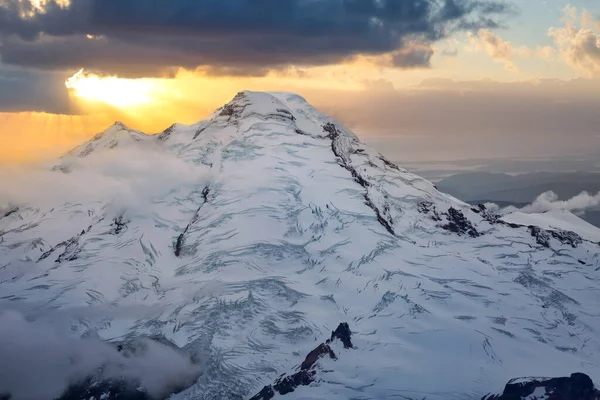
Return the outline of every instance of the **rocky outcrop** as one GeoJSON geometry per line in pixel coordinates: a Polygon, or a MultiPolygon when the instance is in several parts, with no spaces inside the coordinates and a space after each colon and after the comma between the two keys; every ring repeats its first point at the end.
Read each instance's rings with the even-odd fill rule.
{"type": "Polygon", "coordinates": [[[600,391],[596,390],[590,377],[582,373],[574,373],[570,377],[552,378],[520,378],[509,381],[501,395],[488,395],[483,397],[482,400],[521,400],[525,399],[534,400],[600,400],[600,391]]]}
{"type": "Polygon", "coordinates": [[[175,130],[177,127],[177,123],[173,124],[169,127],[163,131],[158,135],[157,136],[157,140],[162,141],[166,141],[175,130]]]}
{"type": "Polygon", "coordinates": [[[418,208],[417,208],[420,213],[424,214],[429,215],[432,220],[437,222],[441,222],[442,220],[435,206],[432,202],[427,201],[423,201],[419,203],[418,208]]]}
{"type": "Polygon", "coordinates": [[[39,258],[37,262],[40,262],[51,256],[56,250],[60,248],[64,248],[64,252],[56,258],[55,263],[59,264],[63,262],[76,260],[81,250],[80,239],[83,236],[91,230],[92,226],[88,226],[87,230],[83,230],[77,235],[69,239],[58,244],[49,250],[42,254],[39,258]]]}
{"type": "Polygon", "coordinates": [[[583,239],[576,233],[571,231],[567,231],[561,230],[559,231],[551,230],[550,233],[552,237],[564,244],[571,246],[573,248],[575,248],[583,242],[583,239]]]}
{"type": "Polygon", "coordinates": [[[550,248],[550,241],[551,237],[557,240],[562,244],[570,246],[573,248],[575,248],[583,242],[583,239],[577,234],[571,231],[557,230],[547,230],[540,228],[536,226],[529,226],[528,229],[531,234],[531,236],[535,238],[537,243],[547,248],[550,248]]]}
{"type": "Polygon", "coordinates": [[[449,231],[460,235],[467,234],[471,237],[476,237],[480,236],[480,234],[469,220],[465,216],[461,211],[454,208],[450,207],[446,215],[448,223],[442,226],[442,228],[449,231]]]}
{"type": "Polygon", "coordinates": [[[366,205],[373,210],[380,225],[381,225],[393,236],[395,236],[395,232],[393,226],[393,222],[390,216],[390,208],[388,203],[384,201],[383,207],[380,207],[374,202],[369,193],[369,187],[371,187],[371,183],[364,178],[348,159],[348,149],[345,149],[340,140],[340,132],[333,123],[327,123],[323,126],[323,130],[328,133],[327,137],[331,140],[331,145],[332,151],[337,158],[339,165],[349,171],[356,182],[363,187],[366,191],[364,195],[366,205]]]}
{"type": "Polygon", "coordinates": [[[293,392],[298,386],[307,386],[316,380],[317,371],[316,366],[317,361],[324,357],[328,357],[332,359],[338,358],[330,346],[333,341],[337,340],[341,341],[345,349],[353,348],[351,340],[351,332],[348,323],[341,323],[326,342],[321,344],[309,353],[299,367],[300,370],[290,375],[283,375],[278,378],[273,385],[266,386],[257,394],[249,400],[269,400],[275,397],[276,394],[284,395],[293,392]]]}
{"type": "Polygon", "coordinates": [[[188,232],[193,224],[198,221],[199,216],[201,210],[205,204],[209,201],[210,187],[206,186],[202,192],[202,202],[195,213],[191,221],[185,228],[182,233],[178,237],[174,244],[174,252],[176,257],[181,257],[185,242],[185,237],[188,232]]]}
{"type": "Polygon", "coordinates": [[[536,226],[529,226],[528,229],[532,237],[534,237],[536,241],[536,243],[547,248],[551,247],[550,246],[550,236],[547,231],[544,230],[536,226]]]}

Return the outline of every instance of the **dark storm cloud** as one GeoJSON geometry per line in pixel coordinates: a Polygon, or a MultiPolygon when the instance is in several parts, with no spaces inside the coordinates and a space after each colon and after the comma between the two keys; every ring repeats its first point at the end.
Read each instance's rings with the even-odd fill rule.
{"type": "Polygon", "coordinates": [[[392,59],[392,65],[396,67],[403,68],[414,68],[421,67],[429,65],[429,62],[434,53],[433,49],[430,47],[416,47],[399,51],[393,54],[392,59]]]}
{"type": "Polygon", "coordinates": [[[264,74],[268,69],[292,65],[321,65],[336,62],[358,54],[376,55],[397,51],[407,55],[393,60],[396,67],[429,66],[430,53],[421,51],[416,54],[406,51],[415,40],[430,43],[445,37],[455,31],[468,28],[497,26],[497,20],[513,10],[501,0],[217,0],[73,0],[67,9],[50,2],[45,12],[26,18],[19,17],[23,4],[15,0],[5,0],[0,7],[0,54],[4,63],[45,69],[86,68],[124,75],[162,75],[179,66],[187,68],[209,67],[211,71],[238,74],[264,74]],[[91,40],[86,38],[87,34],[96,36],[91,40]]]}

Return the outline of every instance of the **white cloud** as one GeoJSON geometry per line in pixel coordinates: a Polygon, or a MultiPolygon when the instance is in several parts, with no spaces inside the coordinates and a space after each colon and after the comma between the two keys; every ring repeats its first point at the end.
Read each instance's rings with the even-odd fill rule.
{"type": "Polygon", "coordinates": [[[124,378],[145,388],[149,394],[162,399],[174,390],[192,385],[201,372],[199,365],[194,364],[189,356],[182,352],[150,340],[141,340],[135,343],[136,355],[130,355],[118,351],[117,347],[94,337],[74,338],[68,332],[69,325],[64,326],[38,321],[30,321],[16,311],[0,310],[0,353],[3,357],[0,361],[0,397],[7,394],[12,395],[11,400],[44,400],[59,397],[69,386],[97,373],[100,367],[104,378],[124,378]]]}
{"type": "Polygon", "coordinates": [[[538,47],[535,52],[536,56],[544,60],[548,61],[553,60],[556,56],[556,49],[550,46],[545,46],[541,47],[538,47]]]}
{"type": "Polygon", "coordinates": [[[501,208],[495,203],[490,203],[484,204],[488,209],[499,214],[504,215],[517,211],[528,213],[542,213],[550,211],[559,210],[569,211],[579,215],[583,214],[586,210],[600,207],[600,192],[594,195],[584,191],[577,195],[567,200],[559,200],[559,196],[552,191],[548,191],[541,194],[530,204],[520,209],[516,207],[512,206],[501,208]]]}
{"type": "Polygon", "coordinates": [[[503,39],[499,36],[486,29],[481,29],[475,34],[471,32],[466,33],[468,40],[471,46],[468,50],[475,51],[482,51],[487,53],[496,61],[504,63],[506,68],[513,71],[517,70],[514,60],[516,56],[527,57],[531,57],[534,53],[532,50],[524,46],[516,47],[510,42],[503,39]]]}
{"type": "Polygon", "coordinates": [[[543,193],[532,203],[521,209],[522,212],[529,213],[540,213],[555,210],[567,210],[579,214],[583,213],[586,209],[593,208],[600,206],[600,191],[596,195],[592,195],[585,191],[567,200],[560,200],[557,194],[551,191],[543,193]]]}
{"type": "Polygon", "coordinates": [[[42,208],[67,203],[96,202],[108,203],[118,208],[126,208],[136,212],[145,212],[154,199],[174,190],[190,186],[204,185],[208,179],[207,170],[202,167],[187,163],[165,150],[149,147],[134,147],[122,148],[118,147],[110,150],[95,152],[83,158],[68,158],[60,161],[72,172],[52,171],[51,165],[16,166],[5,166],[0,172],[0,210],[17,205],[24,205],[42,208]]]}
{"type": "MultiPolygon", "coordinates": [[[[581,26],[577,26],[578,20],[578,10],[574,7],[568,6],[565,8],[564,27],[551,27],[548,33],[550,37],[554,39],[561,57],[568,65],[590,77],[595,76],[600,76],[600,35],[593,31],[594,27],[593,17],[587,11],[583,10],[581,14],[581,26]]],[[[600,30],[600,22],[594,25],[596,29],[600,30]]]]}

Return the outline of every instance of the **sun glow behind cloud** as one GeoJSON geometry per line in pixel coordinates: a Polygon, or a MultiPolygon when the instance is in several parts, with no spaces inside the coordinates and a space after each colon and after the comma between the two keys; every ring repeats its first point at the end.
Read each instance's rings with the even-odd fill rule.
{"type": "Polygon", "coordinates": [[[158,94],[161,90],[159,80],[153,79],[124,79],[116,77],[103,77],[89,73],[82,69],[65,81],[66,87],[72,91],[74,95],[81,99],[105,103],[120,108],[134,107],[151,103],[156,100],[158,94]]]}
{"type": "Polygon", "coordinates": [[[50,3],[56,4],[59,8],[68,8],[71,4],[71,0],[17,0],[16,4],[7,0],[0,0],[0,6],[4,6],[8,8],[10,6],[16,6],[20,17],[24,19],[29,19],[34,17],[38,14],[45,14],[47,11],[50,3]]]}

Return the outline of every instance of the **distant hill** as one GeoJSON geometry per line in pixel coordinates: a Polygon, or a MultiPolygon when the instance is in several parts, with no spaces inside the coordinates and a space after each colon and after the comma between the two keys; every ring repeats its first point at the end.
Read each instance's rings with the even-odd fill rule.
{"type": "Polygon", "coordinates": [[[514,176],[500,173],[478,172],[467,172],[454,175],[439,181],[435,185],[442,191],[448,193],[465,201],[488,199],[496,201],[519,202],[532,202],[540,194],[547,191],[554,191],[562,199],[567,199],[585,191],[596,194],[600,189],[600,173],[590,172],[571,172],[567,173],[555,172],[538,172],[522,174],[514,176]]]}
{"type": "MultiPolygon", "coordinates": [[[[438,189],[472,204],[491,202],[495,203],[502,207],[513,205],[517,207],[521,207],[532,202],[542,193],[549,191],[555,192],[561,200],[566,200],[584,191],[594,194],[600,191],[600,173],[592,172],[538,172],[515,175],[510,175],[501,173],[479,172],[467,172],[457,174],[443,179],[436,183],[438,189]]],[[[589,210],[581,217],[596,226],[600,226],[600,210],[589,210]]]]}

